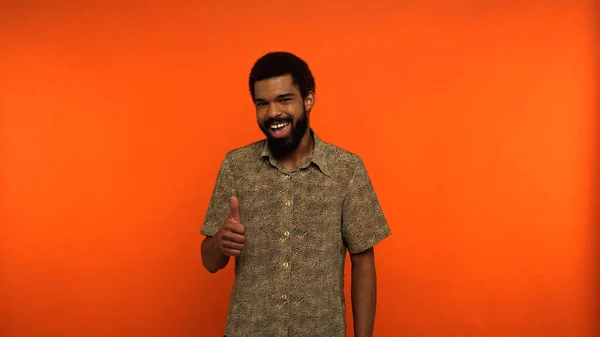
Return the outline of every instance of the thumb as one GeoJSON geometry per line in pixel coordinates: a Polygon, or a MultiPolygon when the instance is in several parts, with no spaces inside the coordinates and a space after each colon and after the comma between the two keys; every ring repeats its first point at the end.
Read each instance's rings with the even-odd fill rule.
{"type": "Polygon", "coordinates": [[[240,220],[239,209],[239,204],[238,200],[236,196],[232,196],[230,199],[230,207],[231,205],[230,212],[230,216],[237,222],[241,221],[240,220]]]}

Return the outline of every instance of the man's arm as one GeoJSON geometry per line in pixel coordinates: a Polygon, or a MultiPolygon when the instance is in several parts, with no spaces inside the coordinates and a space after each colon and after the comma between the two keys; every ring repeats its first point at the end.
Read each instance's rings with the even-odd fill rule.
{"type": "Polygon", "coordinates": [[[376,195],[374,189],[362,160],[358,159],[355,165],[355,171],[353,176],[349,181],[346,195],[344,199],[342,219],[342,233],[349,252],[352,266],[352,296],[355,337],[371,337],[373,333],[376,299],[376,281],[374,255],[374,247],[385,238],[389,236],[391,232],[376,195]]]}
{"type": "Polygon", "coordinates": [[[352,270],[351,291],[354,327],[354,337],[372,337],[374,325],[376,306],[376,275],[374,257],[374,247],[363,252],[355,254],[350,254],[352,270]]]}

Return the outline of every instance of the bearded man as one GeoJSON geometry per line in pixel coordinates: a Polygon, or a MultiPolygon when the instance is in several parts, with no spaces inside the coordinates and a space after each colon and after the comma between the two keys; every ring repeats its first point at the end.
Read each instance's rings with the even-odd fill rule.
{"type": "Polygon", "coordinates": [[[376,277],[374,246],[391,234],[362,159],[357,155],[321,140],[310,126],[311,111],[315,104],[315,80],[306,62],[290,52],[270,52],[257,60],[250,72],[249,87],[259,126],[266,138],[229,151],[222,162],[201,231],[205,237],[201,246],[202,263],[209,272],[214,273],[226,267],[232,256],[235,261],[235,280],[229,301],[225,337],[271,337],[275,336],[346,337],[346,301],[344,293],[344,266],[347,252],[351,262],[351,296],[355,337],[372,336],[376,309],[376,277]]]}

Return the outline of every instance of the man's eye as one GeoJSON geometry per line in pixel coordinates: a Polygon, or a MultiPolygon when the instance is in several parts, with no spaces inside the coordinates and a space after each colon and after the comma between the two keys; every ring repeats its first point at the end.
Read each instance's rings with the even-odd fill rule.
{"type": "Polygon", "coordinates": [[[260,107],[267,105],[266,104],[266,102],[257,102],[256,105],[260,107]]]}

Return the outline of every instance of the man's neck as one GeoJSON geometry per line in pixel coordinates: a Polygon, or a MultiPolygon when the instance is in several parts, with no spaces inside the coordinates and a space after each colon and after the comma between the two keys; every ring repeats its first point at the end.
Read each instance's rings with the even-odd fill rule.
{"type": "Polygon", "coordinates": [[[309,156],[313,149],[314,145],[314,141],[311,133],[310,128],[308,128],[296,150],[286,154],[279,159],[284,166],[287,171],[292,170],[297,164],[301,162],[309,156]]]}

